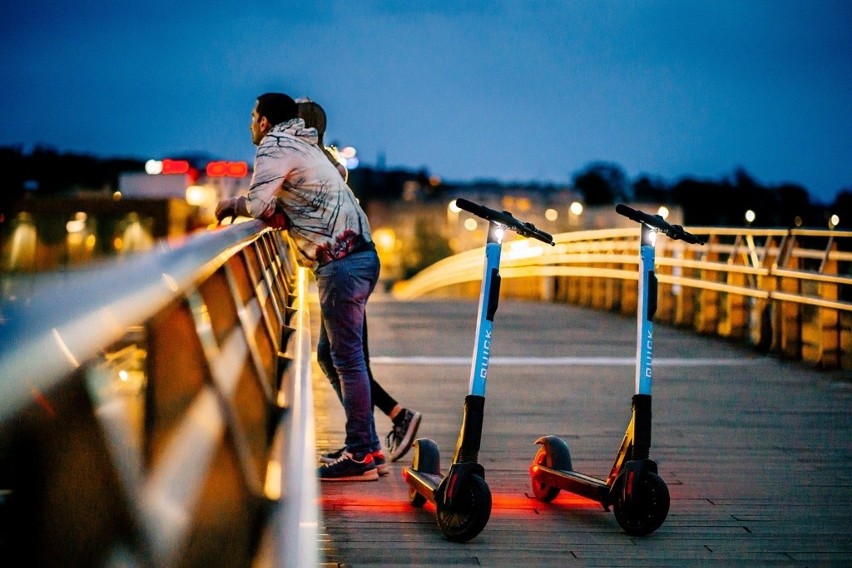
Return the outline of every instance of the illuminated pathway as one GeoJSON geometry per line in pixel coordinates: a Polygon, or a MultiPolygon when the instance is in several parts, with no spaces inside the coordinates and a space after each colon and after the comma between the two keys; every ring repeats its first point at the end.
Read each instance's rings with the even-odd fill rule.
{"type": "MultiPolygon", "coordinates": [[[[413,509],[400,471],[411,462],[411,452],[391,467],[391,475],[372,483],[326,483],[321,485],[324,522],[320,544],[327,566],[493,566],[518,567],[563,566],[852,566],[852,381],[838,373],[824,373],[755,353],[752,349],[662,326],[656,326],[652,454],[671,493],[671,508],[665,524],[648,538],[628,537],[612,515],[593,502],[563,492],[549,505],[532,499],[527,470],[536,450],[537,437],[554,433],[569,441],[576,470],[601,477],[607,474],[630,416],[636,332],[634,319],[557,304],[523,303],[503,300],[497,313],[480,457],[494,501],[490,522],[479,536],[464,545],[446,541],[436,527],[433,508],[413,509]]],[[[444,467],[451,461],[467,387],[476,306],[474,301],[430,301],[399,303],[378,297],[370,307],[370,341],[374,375],[401,403],[424,413],[419,436],[437,441],[444,467]]],[[[323,376],[315,367],[319,450],[339,447],[343,439],[343,412],[323,376]]],[[[390,427],[390,421],[378,412],[376,423],[382,440],[390,427]]]]}

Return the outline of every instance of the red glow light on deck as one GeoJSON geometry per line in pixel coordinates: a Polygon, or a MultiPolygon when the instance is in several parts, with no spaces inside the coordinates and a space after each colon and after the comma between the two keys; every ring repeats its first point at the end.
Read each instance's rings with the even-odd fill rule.
{"type": "Polygon", "coordinates": [[[248,173],[248,164],[243,161],[230,162],[228,161],[214,161],[208,163],[206,167],[206,174],[210,177],[245,177],[248,173]]]}
{"type": "Polygon", "coordinates": [[[326,495],[319,497],[319,502],[322,507],[338,509],[344,509],[353,513],[367,515],[382,515],[408,513],[418,510],[405,501],[397,499],[379,498],[374,496],[346,494],[348,495],[326,495]]]}

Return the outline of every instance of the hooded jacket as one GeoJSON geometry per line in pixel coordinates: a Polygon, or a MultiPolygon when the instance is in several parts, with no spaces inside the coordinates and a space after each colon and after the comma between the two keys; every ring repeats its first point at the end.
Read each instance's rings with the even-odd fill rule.
{"type": "Polygon", "coordinates": [[[294,119],[275,126],[267,133],[258,146],[251,185],[247,198],[247,208],[253,218],[269,219],[283,213],[287,220],[287,226],[300,254],[300,265],[316,268],[364,247],[372,240],[368,220],[352,191],[318,145],[316,129],[305,127],[303,119],[294,119]]]}

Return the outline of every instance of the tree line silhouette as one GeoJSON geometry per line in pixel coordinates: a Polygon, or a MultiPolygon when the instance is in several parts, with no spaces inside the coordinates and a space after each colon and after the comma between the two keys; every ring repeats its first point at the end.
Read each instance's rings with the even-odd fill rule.
{"type": "MultiPolygon", "coordinates": [[[[525,187],[540,190],[571,188],[582,196],[587,205],[605,205],[623,201],[667,204],[681,206],[685,224],[712,226],[743,226],[745,210],[755,211],[755,226],[784,228],[797,226],[825,228],[831,215],[840,216],[840,228],[852,224],[852,186],[839,192],[832,203],[815,202],[803,186],[792,183],[770,186],[759,183],[742,168],[735,170],[730,178],[717,180],[699,179],[687,176],[671,184],[644,174],[631,181],[619,165],[609,162],[594,162],[574,174],[569,185],[530,183],[525,187]]],[[[76,153],[61,153],[52,148],[40,146],[27,153],[19,146],[0,147],[0,167],[3,174],[0,196],[0,220],[14,209],[16,202],[26,194],[53,195],[79,190],[111,192],[117,188],[121,172],[144,171],[144,160],[129,158],[102,158],[76,153]]],[[[407,183],[413,182],[423,190],[420,195],[422,199],[442,199],[447,189],[465,184],[436,184],[426,171],[385,170],[362,167],[351,172],[350,184],[361,200],[393,200],[401,198],[407,183]]],[[[520,186],[480,180],[469,185],[487,186],[498,192],[520,186]]]]}
{"type": "Polygon", "coordinates": [[[766,186],[759,183],[742,168],[737,168],[729,179],[705,180],[686,177],[672,184],[646,176],[641,176],[631,183],[618,165],[602,162],[589,165],[573,177],[574,187],[584,195],[586,203],[590,205],[603,205],[620,201],[648,202],[677,205],[683,209],[685,224],[711,226],[742,226],[746,224],[744,216],[746,209],[755,212],[756,225],[787,228],[797,226],[825,228],[831,215],[836,215],[848,225],[852,219],[852,188],[842,190],[831,204],[812,201],[808,192],[803,186],[791,183],[774,186],[766,186]]]}

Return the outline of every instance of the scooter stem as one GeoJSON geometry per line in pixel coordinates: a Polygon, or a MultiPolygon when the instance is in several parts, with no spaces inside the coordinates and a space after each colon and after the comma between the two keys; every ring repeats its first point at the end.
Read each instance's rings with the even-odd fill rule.
{"type": "Polygon", "coordinates": [[[635,389],[635,395],[651,395],[652,381],[653,334],[653,319],[656,309],[657,287],[657,280],[654,273],[655,255],[654,243],[655,237],[654,231],[641,222],[640,259],[640,270],[638,292],[637,321],[637,343],[635,389]]]}
{"type": "Polygon", "coordinates": [[[465,397],[463,412],[463,418],[453,458],[453,464],[464,463],[478,463],[478,454],[480,447],[484,416],[484,397],[473,395],[469,395],[465,397]]]}
{"type": "Polygon", "coordinates": [[[489,221],[488,235],[485,250],[485,263],[483,273],[483,280],[480,293],[476,333],[476,340],[472,357],[471,372],[469,383],[469,393],[465,400],[463,420],[454,454],[453,463],[477,463],[484,415],[484,404],[488,370],[492,349],[492,339],[493,321],[498,305],[501,278],[499,272],[499,268],[502,244],[503,227],[494,221],[489,221]]]}
{"type": "Polygon", "coordinates": [[[476,342],[474,347],[469,384],[469,394],[485,397],[488,368],[492,350],[492,338],[493,320],[498,306],[500,286],[499,263],[500,265],[502,232],[494,222],[489,222],[489,228],[488,241],[485,247],[485,262],[483,274],[483,283],[481,287],[477,320],[476,335],[476,342]]]}

